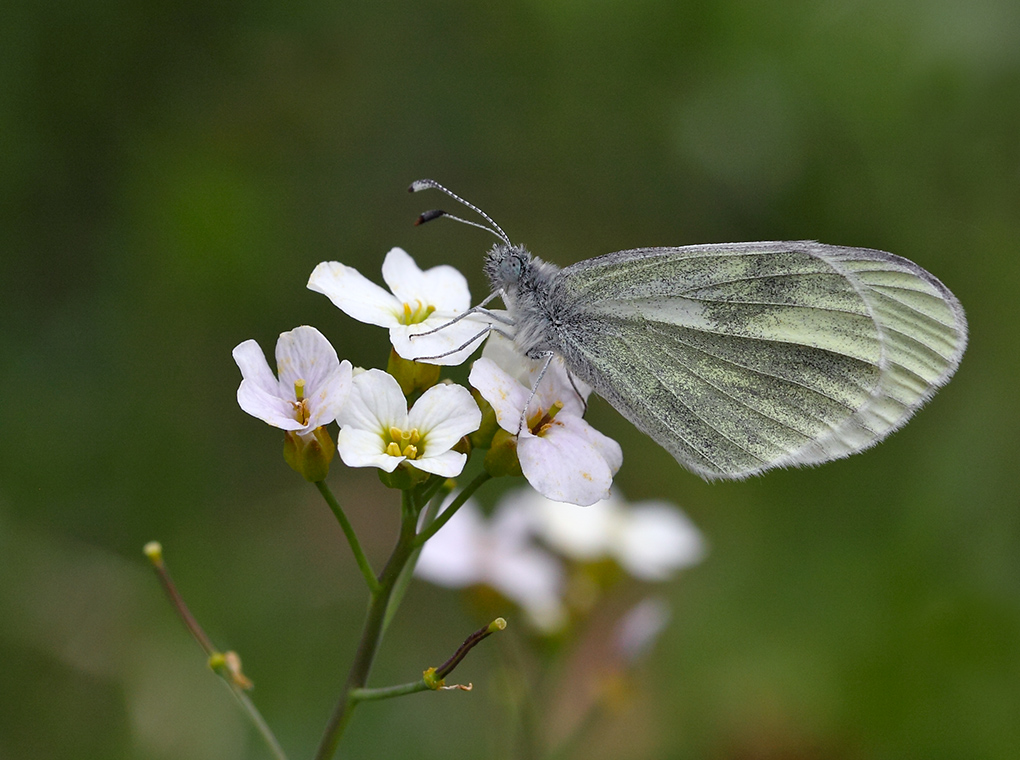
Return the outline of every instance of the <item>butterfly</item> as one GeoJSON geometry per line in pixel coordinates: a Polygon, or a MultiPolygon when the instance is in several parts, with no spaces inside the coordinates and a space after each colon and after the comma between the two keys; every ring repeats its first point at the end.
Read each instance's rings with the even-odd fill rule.
{"type": "MultiPolygon", "coordinates": [[[[936,277],[909,260],[884,251],[803,241],[751,242],[632,249],[599,256],[561,269],[536,257],[510,239],[485,213],[431,180],[419,180],[410,190],[438,189],[480,214],[491,227],[452,217],[494,233],[501,239],[486,255],[485,268],[493,293],[475,311],[499,297],[508,311],[496,328],[512,337],[518,351],[533,359],[560,357],[569,372],[587,384],[635,426],[672,454],[680,464],[707,479],[740,479],[777,467],[823,463],[867,449],[900,427],[955,373],[967,343],[967,320],[958,299],[936,277]]],[[[434,210],[420,216],[419,222],[450,214],[434,210]]]]}

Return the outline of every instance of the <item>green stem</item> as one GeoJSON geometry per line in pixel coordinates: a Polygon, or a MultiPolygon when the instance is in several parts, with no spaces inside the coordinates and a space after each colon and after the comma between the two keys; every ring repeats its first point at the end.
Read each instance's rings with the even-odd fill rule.
{"type": "Polygon", "coordinates": [[[414,546],[420,547],[446,524],[460,508],[473,494],[478,488],[492,477],[486,472],[482,472],[458,494],[454,501],[414,538],[414,546]]]}
{"type": "MultiPolygon", "coordinates": [[[[427,526],[434,518],[443,499],[448,491],[447,489],[440,491],[440,487],[447,481],[440,479],[437,483],[427,484],[417,496],[414,505],[416,514],[422,515],[422,524],[427,526]],[[421,504],[428,504],[422,513],[421,504]]],[[[397,582],[389,603],[383,626],[384,631],[388,628],[410,583],[422,546],[417,546],[412,553],[397,582]]]]}
{"type": "Polygon", "coordinates": [[[402,501],[402,519],[399,537],[391,555],[378,579],[376,587],[372,592],[369,606],[359,645],[345,684],[344,690],[329,719],[314,760],[330,760],[334,755],[340,739],[358,701],[353,695],[365,686],[373,662],[382,638],[383,627],[390,598],[401,572],[414,550],[415,526],[416,517],[410,492],[404,490],[402,501]]]}
{"type": "Polygon", "coordinates": [[[387,687],[371,689],[367,688],[357,689],[351,692],[351,699],[357,701],[380,700],[430,690],[458,688],[464,690],[470,690],[470,686],[445,687],[443,681],[455,669],[471,650],[491,634],[505,629],[506,621],[502,618],[498,618],[468,636],[449,659],[437,668],[431,668],[426,671],[426,676],[416,682],[387,687]]]}
{"type": "Polygon", "coordinates": [[[235,697],[246,712],[275,758],[279,760],[288,760],[287,756],[275,737],[270,728],[246,692],[224,679],[227,683],[235,697]]]}
{"type": "Polygon", "coordinates": [[[365,688],[353,690],[350,695],[352,700],[356,702],[386,699],[420,692],[430,690],[423,678],[418,681],[389,687],[377,688],[365,688]]]}
{"type": "Polygon", "coordinates": [[[370,591],[374,594],[379,593],[379,583],[374,574],[370,564],[361,547],[353,527],[329,488],[324,481],[315,481],[316,486],[333,512],[343,531],[353,552],[356,561],[364,577],[370,591]]]}
{"type": "Polygon", "coordinates": [[[224,682],[246,713],[262,737],[270,751],[277,760],[287,760],[287,756],[268,725],[247,693],[238,683],[234,675],[226,665],[225,656],[217,650],[189,609],[174,583],[164,562],[161,545],[157,542],[150,542],[143,550],[152,563],[159,579],[172,604],[186,626],[206,654],[211,668],[224,682]]]}

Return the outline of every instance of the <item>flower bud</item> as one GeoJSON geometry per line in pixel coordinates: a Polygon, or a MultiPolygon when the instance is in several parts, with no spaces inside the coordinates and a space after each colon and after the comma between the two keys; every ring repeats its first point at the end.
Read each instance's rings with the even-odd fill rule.
{"type": "Polygon", "coordinates": [[[285,432],[284,449],[284,459],[292,468],[310,482],[318,482],[324,480],[328,473],[330,463],[334,456],[336,449],[335,444],[324,425],[316,428],[309,434],[303,436],[292,431],[285,432]]]}
{"type": "Polygon", "coordinates": [[[517,454],[517,437],[500,428],[492,438],[489,450],[484,458],[484,465],[486,472],[495,477],[508,476],[519,476],[523,474],[517,454]]]}
{"type": "Polygon", "coordinates": [[[441,369],[439,365],[429,364],[401,358],[392,347],[386,371],[396,379],[405,397],[409,397],[413,394],[423,392],[438,383],[441,369]]]}
{"type": "Polygon", "coordinates": [[[489,448],[496,432],[500,429],[495,412],[492,407],[476,389],[471,388],[471,393],[482,413],[482,419],[478,430],[470,434],[469,438],[473,447],[483,449],[489,448]]]}

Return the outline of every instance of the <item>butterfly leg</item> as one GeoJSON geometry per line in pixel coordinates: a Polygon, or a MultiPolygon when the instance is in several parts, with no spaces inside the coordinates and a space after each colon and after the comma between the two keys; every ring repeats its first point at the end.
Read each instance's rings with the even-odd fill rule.
{"type": "Polygon", "coordinates": [[[575,383],[575,377],[572,372],[567,371],[567,376],[572,388],[580,401],[582,405],[582,418],[587,412],[588,406],[585,398],[575,383]]]}
{"type": "Polygon", "coordinates": [[[484,307],[501,294],[498,291],[491,294],[479,304],[459,314],[447,322],[430,330],[409,335],[409,339],[433,334],[440,331],[465,318],[470,315],[479,313],[484,315],[497,322],[508,325],[514,324],[509,318],[503,315],[494,313],[484,307]]]}
{"type": "MultiPolygon", "coordinates": [[[[507,337],[512,338],[490,324],[459,346],[443,353],[437,355],[426,357],[418,357],[413,361],[425,362],[446,357],[456,353],[466,348],[479,339],[487,336],[489,332],[494,330],[507,337]]],[[[423,335],[428,333],[420,333],[423,335]]],[[[415,337],[413,335],[408,337],[415,337]]]]}
{"type": "Polygon", "coordinates": [[[541,353],[538,358],[544,358],[544,362],[532,387],[528,398],[522,410],[517,433],[518,437],[527,426],[527,415],[528,409],[532,400],[535,396],[539,385],[550,365],[555,353],[551,351],[541,353]]]}

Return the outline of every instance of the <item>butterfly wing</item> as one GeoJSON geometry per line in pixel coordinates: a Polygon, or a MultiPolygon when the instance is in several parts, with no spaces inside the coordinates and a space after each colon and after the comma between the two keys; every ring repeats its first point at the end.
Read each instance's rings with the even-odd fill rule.
{"type": "Polygon", "coordinates": [[[558,348],[570,368],[640,429],[673,454],[680,463],[707,478],[742,478],[778,466],[819,463],[851,454],[875,444],[903,424],[954,373],[966,345],[966,320],[959,302],[940,281],[912,262],[882,251],[805,242],[744,243],[621,251],[567,267],[556,275],[551,302],[557,304],[558,348]]]}

